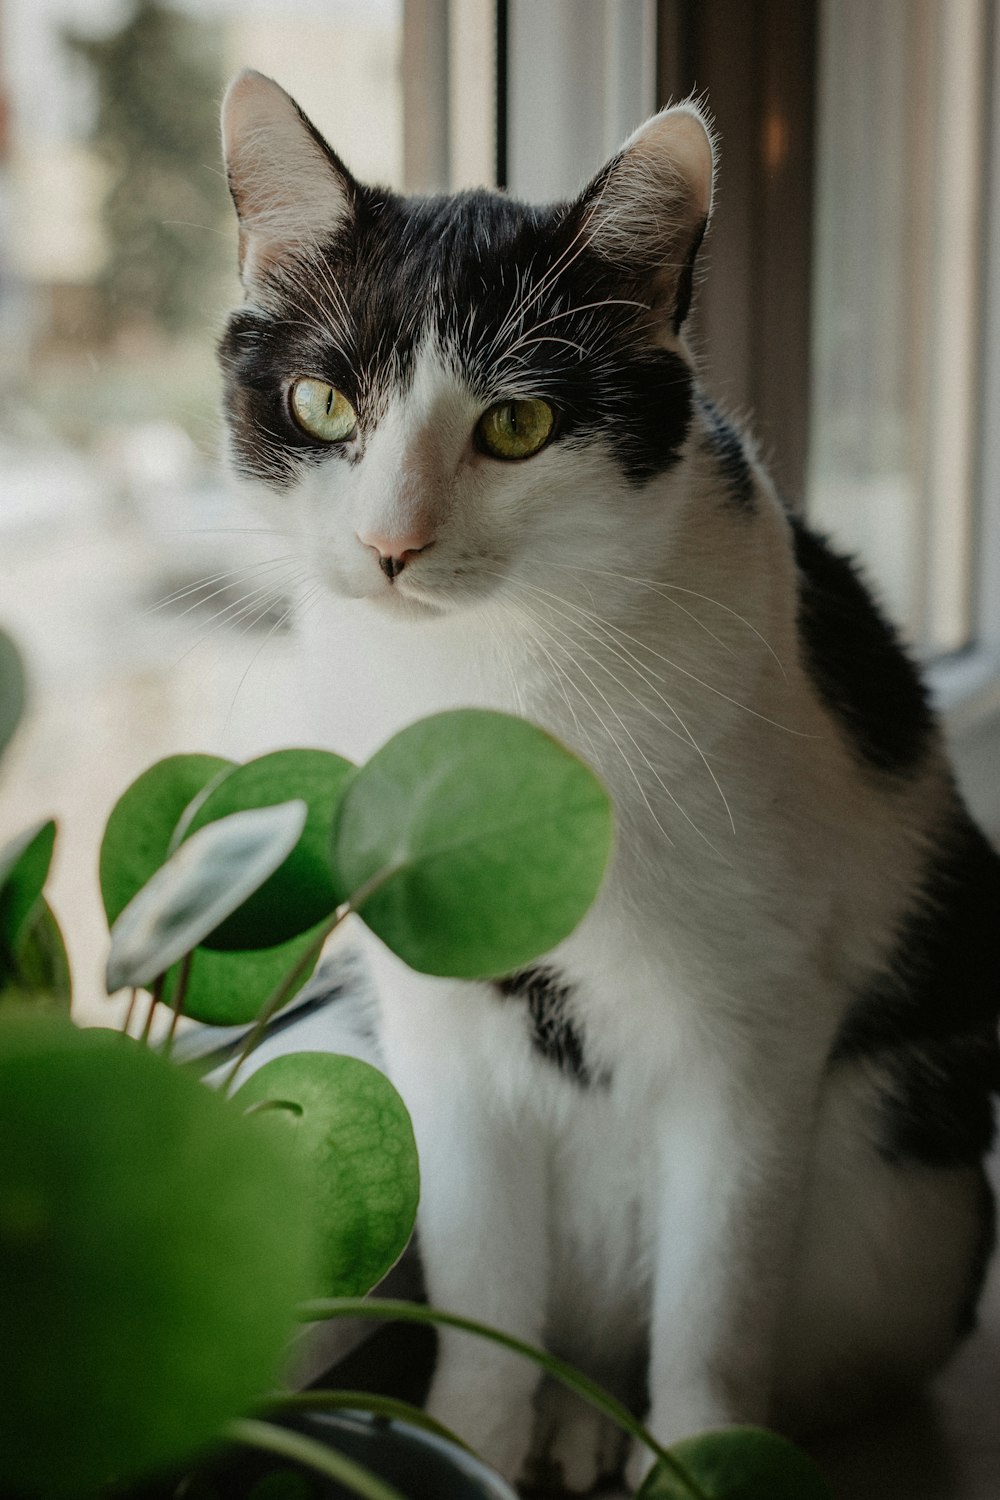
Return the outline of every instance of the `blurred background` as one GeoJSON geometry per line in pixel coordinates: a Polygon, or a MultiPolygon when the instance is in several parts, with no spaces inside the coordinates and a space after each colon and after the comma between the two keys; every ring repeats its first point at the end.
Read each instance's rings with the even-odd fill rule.
{"type": "Polygon", "coordinates": [[[227,309],[238,300],[235,231],[219,158],[216,114],[227,77],[245,65],[273,74],[296,98],[358,175],[415,192],[485,183],[541,200],[573,193],[642,118],[671,99],[704,90],[720,130],[723,169],[694,330],[710,389],[737,415],[749,417],[786,495],[865,562],[882,598],[929,669],[975,810],[1000,833],[1000,218],[995,0],[371,0],[0,0],[0,623],[18,638],[31,670],[34,706],[7,762],[0,797],[0,841],[50,813],[61,821],[53,900],[71,945],[81,1016],[107,1015],[99,979],[105,936],[95,877],[97,843],[109,808],[133,775],[167,752],[200,749],[240,758],[308,738],[308,716],[295,692],[281,544],[244,513],[222,470],[214,345],[227,309]]]}

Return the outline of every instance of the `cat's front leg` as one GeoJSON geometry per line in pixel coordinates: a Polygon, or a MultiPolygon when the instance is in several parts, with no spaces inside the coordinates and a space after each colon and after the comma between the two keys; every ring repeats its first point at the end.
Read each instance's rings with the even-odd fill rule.
{"type": "MultiPolygon", "coordinates": [[[[414,1122],[424,1168],[419,1235],[430,1300],[437,1306],[493,1325],[528,1342],[539,1344],[543,1338],[547,1272],[542,1170],[538,1152],[497,1123],[476,1119],[476,1104],[469,1092],[457,1105],[449,1127],[443,1116],[414,1122]]],[[[534,1417],[533,1398],[540,1379],[537,1368],[522,1357],[459,1330],[439,1329],[438,1360],[426,1409],[452,1429],[511,1481],[519,1477],[530,1450],[534,1417]]]]}
{"type": "MultiPolygon", "coordinates": [[[[773,1380],[777,1330],[792,1261],[813,1131],[818,1072],[800,1056],[790,1063],[772,1048],[747,1047],[741,1057],[693,1059],[672,1078],[658,1141],[657,1178],[651,1204],[653,1264],[648,1427],[664,1446],[695,1432],[736,1423],[766,1423],[773,1380]]],[[[629,1466],[629,1480],[636,1484],[652,1464],[647,1450],[636,1448],[629,1466]]]]}
{"type": "MultiPolygon", "coordinates": [[[[548,1249],[543,1150],[536,1131],[511,1108],[502,1071],[508,1064],[507,1051],[491,1024],[506,1025],[508,1017],[471,987],[437,983],[406,975],[406,992],[383,1007],[389,1069],[410,1110],[420,1157],[421,1179],[418,1236],[430,1301],[439,1308],[488,1323],[535,1345],[542,1341],[547,1293],[548,1249]]],[[[497,1470],[513,1481],[520,1474],[530,1450],[539,1373],[533,1363],[466,1332],[442,1328],[427,1411],[454,1431],[497,1470]]]]}

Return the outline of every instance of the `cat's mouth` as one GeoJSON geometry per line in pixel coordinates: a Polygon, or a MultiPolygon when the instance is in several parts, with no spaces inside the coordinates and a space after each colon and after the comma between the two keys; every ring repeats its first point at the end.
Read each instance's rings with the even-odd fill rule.
{"type": "Polygon", "coordinates": [[[412,618],[426,617],[450,612],[454,607],[454,601],[448,597],[448,591],[411,579],[398,577],[370,596],[373,602],[390,614],[408,616],[412,618]]]}
{"type": "Polygon", "coordinates": [[[406,570],[373,595],[374,602],[391,613],[408,613],[413,617],[452,614],[481,604],[499,587],[500,575],[480,575],[468,569],[458,568],[446,578],[432,581],[421,578],[406,570]]]}

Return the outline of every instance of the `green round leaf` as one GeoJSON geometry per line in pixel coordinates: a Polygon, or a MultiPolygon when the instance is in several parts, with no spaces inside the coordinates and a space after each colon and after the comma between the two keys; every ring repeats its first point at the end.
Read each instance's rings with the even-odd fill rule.
{"type": "Polygon", "coordinates": [[[458,710],[423,719],[395,736],[349,781],[335,826],[334,861],[342,898],[357,897],[371,883],[358,908],[366,924],[412,968],[432,974],[472,978],[508,974],[550,949],[577,925],[598,892],[612,846],[612,813],[608,795],[589,768],[545,732],[519,719],[490,711],[458,710]]]}
{"type": "Polygon", "coordinates": [[[147,986],[206,938],[272,874],[296,845],[307,815],[306,805],[298,800],[232,814],[209,824],[184,841],[125,908],[112,927],[107,972],[108,993],[125,986],[147,986]]]}
{"type": "MultiPolygon", "coordinates": [[[[326,924],[320,925],[279,946],[257,950],[222,952],[203,946],[194,949],[183,1005],[184,1014],[202,1023],[219,1026],[244,1025],[254,1020],[279,984],[317,941],[326,924]]],[[[179,970],[174,968],[162,993],[164,1002],[171,1005],[179,970]]],[[[305,970],[297,985],[288,992],[288,1002],[310,980],[312,970],[305,970]]]]}
{"type": "MultiPolygon", "coordinates": [[[[235,763],[205,754],[169,756],[148,769],[122,794],[109,819],[101,848],[100,871],[102,895],[110,924],[168,857],[183,819],[193,816],[202,797],[223,777],[236,769],[235,763]]],[[[225,953],[199,948],[193,954],[184,1003],[185,1015],[212,1025],[238,1025],[252,1022],[276,986],[317,937],[312,930],[286,944],[272,949],[225,953]]],[[[179,972],[173,969],[164,988],[164,1000],[170,1004],[179,972]]],[[[307,983],[309,975],[304,973],[301,984],[307,983]]]]}
{"type": "Polygon", "coordinates": [[[23,664],[18,650],[8,635],[0,629],[0,756],[4,752],[22,716],[26,702],[27,688],[23,664]]]}
{"type": "Polygon", "coordinates": [[[6,955],[0,954],[0,1005],[27,1005],[36,1010],[68,1011],[71,999],[71,977],[68,957],[59,926],[47,902],[42,897],[37,903],[30,917],[20,930],[14,949],[6,955]]]}
{"type": "Polygon", "coordinates": [[[233,1097],[244,1108],[274,1102],[275,1107],[261,1109],[261,1117],[292,1139],[310,1175],[320,1243],[319,1273],[322,1295],[341,1296],[365,1294],[391,1268],[407,1244],[413,1229],[419,1193],[419,1169],[411,1122],[400,1096],[383,1073],[366,1063],[348,1056],[306,1052],[276,1057],[254,1073],[233,1097]]]}
{"type": "Polygon", "coordinates": [[[14,949],[24,924],[33,912],[41,896],[50,868],[56,832],[55,821],[49,820],[23,833],[0,850],[0,948],[14,949]]]}
{"type": "MultiPolygon", "coordinates": [[[[829,1485],[814,1461],[788,1441],[771,1432],[753,1427],[738,1427],[703,1433],[676,1443],[669,1450],[696,1483],[705,1500],[834,1500],[829,1485]]],[[[653,1468],[636,1495],[636,1500],[691,1500],[692,1490],[663,1464],[653,1468]]]]}
{"type": "Polygon", "coordinates": [[[293,799],[303,800],[310,810],[300,840],[279,871],[207,939],[206,947],[226,950],[260,948],[287,942],[330,916],[338,904],[329,855],[333,819],[346,778],[353,769],[351,763],[332,753],[314,749],[294,749],[271,753],[239,767],[211,790],[192,818],[189,834],[226,815],[293,799]]]}
{"type": "Polygon", "coordinates": [[[115,921],[127,905],[165,861],[171,851],[171,839],[186,809],[216,778],[234,769],[234,763],[219,757],[203,754],[169,756],[150,767],[127,788],[113,809],[107,822],[100,853],[100,885],[109,926],[115,921]]]}
{"type": "Polygon", "coordinates": [[[313,1235],[304,1186],[288,1142],[150,1051],[109,1030],[80,1031],[61,1021],[13,1018],[0,1025],[0,1349],[0,1450],[4,1489],[32,1494],[74,1496],[182,1459],[213,1438],[225,1422],[254,1406],[276,1378],[299,1296],[310,1281],[313,1235]]]}

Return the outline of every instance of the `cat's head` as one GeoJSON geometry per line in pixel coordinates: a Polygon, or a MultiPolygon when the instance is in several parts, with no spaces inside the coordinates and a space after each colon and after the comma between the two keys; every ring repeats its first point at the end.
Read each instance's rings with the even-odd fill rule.
{"type": "Polygon", "coordinates": [[[506,582],[544,583],[560,570],[643,561],[670,531],[663,482],[678,469],[692,421],[692,372],[681,329],[690,303],[694,260],[712,207],[713,147],[703,117],[691,104],[664,111],[639,129],[575,201],[551,207],[530,207],[488,190],[411,199],[358,183],[283,89],[252,71],[233,82],[223,107],[223,131],[229,181],[240,222],[240,263],[247,302],[231,318],[221,344],[232,457],[239,472],[263,482],[308,516],[313,571],[336,594],[373,600],[404,615],[446,612],[483,601],[506,582]]]}

